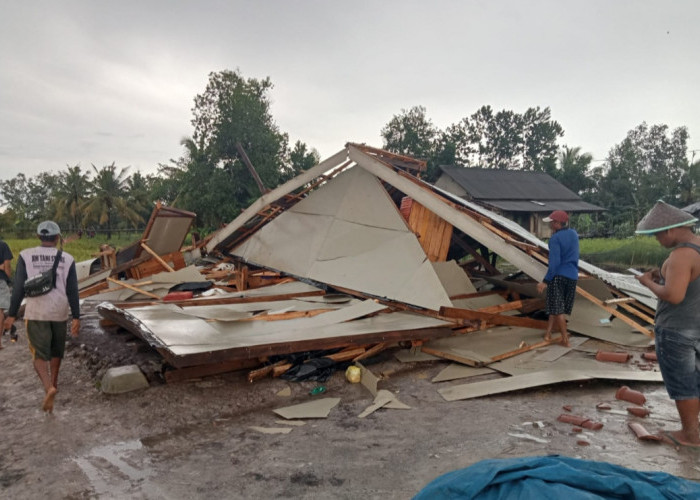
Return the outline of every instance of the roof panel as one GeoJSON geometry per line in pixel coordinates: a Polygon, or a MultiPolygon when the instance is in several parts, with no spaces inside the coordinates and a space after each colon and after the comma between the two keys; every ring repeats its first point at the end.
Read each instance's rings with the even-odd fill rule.
{"type": "Polygon", "coordinates": [[[550,176],[543,172],[495,169],[468,168],[456,166],[440,166],[441,170],[448,175],[464,189],[475,199],[483,201],[492,199],[525,200],[578,200],[580,197],[550,176]]]}

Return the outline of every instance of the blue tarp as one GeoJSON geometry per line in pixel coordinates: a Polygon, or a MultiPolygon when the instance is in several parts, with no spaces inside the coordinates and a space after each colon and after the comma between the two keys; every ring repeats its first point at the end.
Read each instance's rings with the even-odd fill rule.
{"type": "Polygon", "coordinates": [[[609,463],[583,460],[555,455],[550,456],[484,460],[469,467],[445,474],[432,481],[415,496],[414,500],[464,499],[495,500],[511,499],[524,500],[634,499],[643,500],[675,499],[679,500],[700,499],[700,484],[665,473],[636,471],[609,463]]]}

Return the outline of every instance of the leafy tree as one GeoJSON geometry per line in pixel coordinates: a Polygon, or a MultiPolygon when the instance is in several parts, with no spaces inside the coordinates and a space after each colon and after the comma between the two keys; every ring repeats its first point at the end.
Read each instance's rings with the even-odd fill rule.
{"type": "Polygon", "coordinates": [[[495,111],[488,105],[480,108],[473,114],[448,127],[443,131],[436,129],[427,117],[425,107],[417,106],[394,117],[382,130],[384,148],[397,153],[426,159],[428,163],[428,180],[434,180],[439,173],[437,167],[441,165],[456,164],[475,167],[536,170],[552,173],[556,170],[557,141],[563,134],[563,128],[552,119],[550,109],[530,108],[523,114],[507,110],[495,111]]]}
{"type": "Polygon", "coordinates": [[[593,158],[591,154],[587,153],[581,153],[581,148],[564,146],[559,155],[559,168],[551,175],[572,191],[579,195],[588,195],[594,187],[594,182],[590,176],[589,171],[593,158]]]}
{"type": "Polygon", "coordinates": [[[289,153],[288,166],[285,170],[282,178],[286,181],[298,175],[311,168],[320,162],[320,154],[314,149],[309,149],[306,144],[300,141],[297,141],[289,153]]]}
{"type": "Polygon", "coordinates": [[[691,170],[687,157],[687,145],[688,133],[686,127],[680,127],[672,131],[665,125],[649,125],[643,123],[629,132],[623,141],[612,148],[604,166],[593,173],[597,181],[597,194],[593,201],[607,208],[611,226],[626,224],[632,228],[659,198],[676,205],[681,203],[683,179],[691,176],[691,170]]]}
{"type": "Polygon", "coordinates": [[[269,93],[273,86],[269,78],[259,80],[252,78],[246,79],[237,71],[226,71],[209,74],[209,81],[204,93],[196,96],[192,124],[194,128],[193,140],[212,163],[220,167],[229,174],[228,178],[219,175],[217,180],[229,186],[229,201],[238,209],[247,205],[260,195],[257,185],[239,155],[237,144],[241,145],[266,187],[271,188],[277,186],[281,180],[288,141],[287,135],[280,132],[271,114],[269,93]]]}
{"type": "Polygon", "coordinates": [[[524,170],[542,171],[552,174],[556,168],[557,155],[558,149],[557,140],[565,134],[562,126],[551,118],[551,112],[548,107],[542,110],[538,107],[530,108],[522,115],[523,139],[524,143],[522,164],[524,170]]]}
{"type": "Polygon", "coordinates": [[[145,176],[137,171],[126,179],[126,194],[129,204],[144,220],[148,218],[152,212],[154,203],[157,199],[153,197],[152,186],[154,180],[152,176],[145,176]]]}
{"type": "Polygon", "coordinates": [[[70,230],[76,230],[80,228],[82,219],[82,208],[89,196],[90,192],[90,185],[89,174],[82,172],[80,165],[75,165],[66,171],[58,174],[57,185],[52,201],[55,209],[55,216],[60,222],[66,218],[70,221],[70,230]]]}
{"type": "Polygon", "coordinates": [[[434,141],[438,131],[426,115],[426,107],[416,106],[408,110],[402,109],[400,115],[395,115],[381,131],[384,149],[398,154],[410,156],[418,159],[427,160],[431,157],[434,149],[434,141]]]}
{"type": "Polygon", "coordinates": [[[50,206],[50,202],[57,185],[57,180],[55,175],[45,172],[28,179],[22,172],[13,178],[6,181],[0,181],[0,190],[3,200],[2,205],[5,210],[14,214],[16,232],[21,235],[28,235],[33,234],[37,224],[42,220],[52,218],[54,214],[50,206]]]}
{"type": "Polygon", "coordinates": [[[110,239],[118,217],[130,222],[134,227],[145,220],[129,204],[127,196],[127,168],[123,168],[117,172],[117,167],[113,163],[99,169],[92,164],[95,176],[92,182],[92,195],[85,205],[84,210],[84,223],[96,222],[101,225],[106,225],[108,239],[110,239]]]}

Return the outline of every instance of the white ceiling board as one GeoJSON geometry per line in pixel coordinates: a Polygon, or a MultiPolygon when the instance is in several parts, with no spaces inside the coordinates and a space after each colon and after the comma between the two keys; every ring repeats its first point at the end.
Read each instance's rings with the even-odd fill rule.
{"type": "Polygon", "coordinates": [[[325,283],[434,310],[453,305],[428,260],[416,237],[410,230],[379,181],[363,169],[352,168],[326,183],[307,197],[260,229],[244,243],[235,249],[233,253],[254,264],[325,283]]]}
{"type": "Polygon", "coordinates": [[[336,219],[362,225],[372,225],[376,227],[404,232],[408,230],[408,226],[390,197],[377,178],[360,168],[350,168],[323,185],[309,196],[290,208],[292,212],[331,216],[336,219]]]}
{"type": "Polygon", "coordinates": [[[626,371],[589,371],[573,370],[559,370],[541,371],[510,377],[466,384],[457,385],[437,390],[446,401],[455,401],[525,389],[569,381],[584,380],[597,378],[601,379],[628,380],[652,382],[662,382],[660,373],[654,372],[626,371]]]}
{"type": "Polygon", "coordinates": [[[313,167],[260,197],[229,224],[217,232],[211,240],[207,243],[206,247],[208,252],[212,252],[213,250],[258,213],[262,209],[296,189],[305,185],[332,169],[341,165],[347,159],[347,151],[344,147],[342,150],[313,167]]]}
{"type": "Polygon", "coordinates": [[[332,409],[340,402],[340,398],[323,398],[296,405],[280,408],[272,410],[277,414],[287,419],[304,418],[326,418],[332,409]]]}
{"type": "Polygon", "coordinates": [[[456,363],[451,363],[430,381],[434,383],[448,381],[482,375],[496,373],[496,371],[486,367],[473,367],[456,363]]]}
{"type": "Polygon", "coordinates": [[[303,318],[281,321],[222,322],[210,321],[177,312],[176,309],[164,307],[147,307],[122,310],[107,303],[99,305],[119,314],[130,323],[137,326],[142,336],[158,347],[165,347],[175,355],[183,355],[229,349],[340,337],[368,335],[383,332],[445,327],[451,323],[419,315],[404,313],[381,314],[367,318],[348,321],[376,311],[384,307],[372,301],[367,301],[339,310],[326,313],[310,318],[303,318]]]}
{"type": "Polygon", "coordinates": [[[243,243],[231,252],[249,262],[298,276],[309,278],[311,268],[323,244],[327,234],[334,220],[331,216],[327,216],[303,214],[287,211],[282,214],[256,232],[243,243]]]}
{"type": "Polygon", "coordinates": [[[441,282],[447,293],[450,297],[458,295],[476,293],[476,289],[470,280],[466,272],[459,266],[455,260],[450,260],[443,262],[433,262],[432,265],[441,282]]]}
{"type": "Polygon", "coordinates": [[[479,357],[470,359],[489,360],[495,356],[518,349],[522,342],[532,345],[543,341],[543,331],[535,329],[519,327],[504,326],[462,335],[431,340],[425,343],[425,346],[438,351],[460,353],[470,352],[479,357]]]}
{"type": "Polygon", "coordinates": [[[652,344],[654,340],[635,330],[618,318],[613,319],[610,323],[605,322],[611,317],[608,312],[582,297],[577,295],[573,310],[568,323],[568,327],[571,331],[624,346],[639,347],[646,347],[652,344]]]}

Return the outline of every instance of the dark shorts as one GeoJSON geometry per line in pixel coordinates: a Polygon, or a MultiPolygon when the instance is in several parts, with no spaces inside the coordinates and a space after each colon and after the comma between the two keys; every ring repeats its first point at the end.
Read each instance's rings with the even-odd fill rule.
{"type": "Polygon", "coordinates": [[[547,284],[546,299],[546,312],[550,315],[571,314],[573,308],[576,291],[577,281],[561,276],[555,276],[551,282],[547,284]]]}
{"type": "Polygon", "coordinates": [[[9,287],[5,281],[0,278],[0,310],[6,311],[10,306],[11,291],[9,287]]]}
{"type": "Polygon", "coordinates": [[[700,373],[698,368],[700,364],[700,327],[680,330],[656,326],[655,331],[655,341],[657,357],[663,378],[669,397],[674,400],[680,400],[695,399],[700,397],[700,373]]]}
{"type": "Polygon", "coordinates": [[[67,333],[67,323],[64,321],[49,321],[27,320],[26,325],[26,330],[30,348],[33,358],[49,361],[53,358],[63,358],[65,350],[65,345],[67,333]]]}

